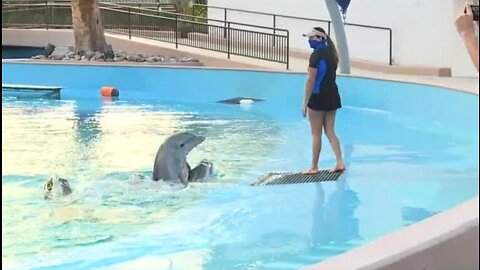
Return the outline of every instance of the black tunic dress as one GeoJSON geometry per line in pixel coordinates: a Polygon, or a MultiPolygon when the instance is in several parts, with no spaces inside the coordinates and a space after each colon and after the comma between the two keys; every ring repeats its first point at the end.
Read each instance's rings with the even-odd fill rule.
{"type": "Polygon", "coordinates": [[[316,111],[332,111],[341,108],[341,100],[336,82],[336,72],[338,64],[332,51],[328,47],[322,46],[318,48],[311,54],[309,62],[309,67],[317,69],[317,74],[313,90],[308,103],[309,108],[316,111]]]}

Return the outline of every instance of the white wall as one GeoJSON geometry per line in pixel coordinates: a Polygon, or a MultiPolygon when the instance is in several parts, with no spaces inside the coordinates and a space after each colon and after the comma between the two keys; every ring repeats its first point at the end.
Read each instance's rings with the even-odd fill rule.
{"type": "MultiPolygon", "coordinates": [[[[347,16],[347,22],[388,27],[393,29],[393,58],[395,64],[436,67],[451,67],[453,76],[479,76],[472,64],[461,40],[456,31],[453,23],[456,16],[463,11],[465,0],[356,0],[351,2],[347,16]]],[[[240,1],[232,0],[209,0],[209,5],[226,7],[321,19],[330,19],[323,0],[244,0],[240,1]]],[[[347,26],[346,31],[352,58],[388,63],[389,53],[389,46],[388,32],[347,26]]],[[[327,24],[287,19],[277,19],[277,27],[290,30],[292,49],[308,50],[307,44],[301,34],[313,26],[319,25],[325,28],[327,24]]],[[[228,11],[228,20],[273,27],[272,18],[268,16],[254,15],[230,11],[228,11]]],[[[223,12],[219,10],[209,9],[209,18],[223,19],[223,12]]]]}

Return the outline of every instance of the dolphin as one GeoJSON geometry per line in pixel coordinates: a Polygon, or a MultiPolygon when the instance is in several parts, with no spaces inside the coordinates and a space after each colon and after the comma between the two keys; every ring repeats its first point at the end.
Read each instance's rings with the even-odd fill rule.
{"type": "MultiPolygon", "coordinates": [[[[167,138],[158,150],[155,158],[152,179],[155,181],[161,180],[166,181],[180,181],[183,185],[187,186],[189,182],[196,182],[211,177],[214,173],[213,164],[207,160],[204,159],[199,165],[192,169],[188,163],[186,158],[190,151],[205,140],[205,136],[197,136],[193,134],[184,132],[175,134],[167,138]]],[[[71,194],[72,190],[68,180],[56,176],[52,176],[44,182],[44,199],[47,200],[71,194]]],[[[142,180],[146,178],[141,174],[133,174],[129,180],[142,180]]]]}
{"type": "Polygon", "coordinates": [[[46,200],[65,195],[68,195],[72,193],[72,191],[69,183],[67,179],[60,178],[56,176],[51,177],[45,181],[44,188],[44,199],[46,200]]]}
{"type": "Polygon", "coordinates": [[[193,169],[189,169],[189,175],[188,180],[191,182],[196,182],[200,180],[206,179],[214,174],[213,165],[212,163],[207,160],[202,160],[202,162],[197,166],[193,169]]]}
{"type": "Polygon", "coordinates": [[[205,136],[197,136],[191,133],[185,132],[181,132],[173,135],[167,138],[158,150],[155,158],[152,179],[155,181],[161,180],[166,181],[180,181],[183,185],[187,186],[189,182],[196,181],[211,176],[213,172],[213,165],[205,159],[196,167],[192,170],[186,159],[190,151],[205,140],[205,136]]]}

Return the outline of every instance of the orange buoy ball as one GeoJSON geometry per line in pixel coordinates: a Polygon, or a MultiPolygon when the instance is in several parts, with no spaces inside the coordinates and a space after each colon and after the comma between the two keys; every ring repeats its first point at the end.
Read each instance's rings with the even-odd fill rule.
{"type": "Polygon", "coordinates": [[[108,86],[105,86],[101,88],[101,95],[107,97],[117,97],[119,96],[119,92],[117,88],[108,86]]]}

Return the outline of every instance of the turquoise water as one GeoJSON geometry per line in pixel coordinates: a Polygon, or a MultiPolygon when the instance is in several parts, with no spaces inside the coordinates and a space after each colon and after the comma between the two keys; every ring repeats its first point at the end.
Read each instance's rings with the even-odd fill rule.
{"type": "MultiPolygon", "coordinates": [[[[63,85],[61,100],[49,100],[2,97],[2,266],[7,269],[206,269],[295,269],[327,259],[455,206],[478,195],[478,97],[425,86],[351,78],[339,78],[344,107],[338,114],[337,130],[348,167],[347,173],[337,182],[266,187],[250,186],[257,178],[270,171],[297,171],[305,169],[310,163],[310,134],[308,122],[299,114],[304,75],[292,74],[183,69],[125,68],[107,68],[2,64],[3,83],[63,85]],[[206,136],[207,140],[190,154],[189,161],[194,164],[205,158],[212,160],[218,174],[212,182],[193,184],[185,190],[159,183],[129,181],[132,172],[150,175],[156,150],[166,136],[179,131],[187,131],[206,136]],[[43,200],[42,184],[53,173],[70,180],[74,193],[69,197],[48,202],[43,200]],[[249,96],[267,99],[251,106],[234,106],[215,103],[215,101],[236,96],[249,96]],[[99,98],[99,87],[112,84],[120,89],[120,99],[115,101],[99,98]]],[[[320,166],[325,169],[334,165],[334,157],[325,137],[320,166]]]]}

